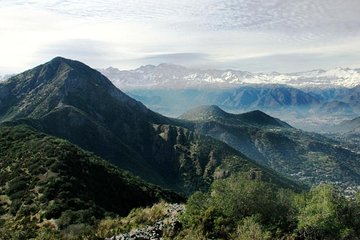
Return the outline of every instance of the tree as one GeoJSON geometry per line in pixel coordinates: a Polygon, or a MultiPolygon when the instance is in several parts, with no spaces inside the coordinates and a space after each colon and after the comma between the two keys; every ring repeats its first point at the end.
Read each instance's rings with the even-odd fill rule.
{"type": "Polygon", "coordinates": [[[345,226],[343,225],[341,213],[343,212],[347,205],[346,200],[340,193],[338,189],[331,185],[319,185],[319,186],[312,188],[308,194],[306,203],[300,210],[298,218],[299,221],[298,226],[300,236],[305,239],[342,239],[346,238],[348,234],[345,226]]]}
{"type": "Polygon", "coordinates": [[[236,230],[235,234],[232,235],[232,239],[237,240],[266,240],[271,239],[271,233],[267,231],[264,230],[262,225],[258,223],[258,219],[254,216],[250,217],[244,218],[238,226],[236,230]]]}

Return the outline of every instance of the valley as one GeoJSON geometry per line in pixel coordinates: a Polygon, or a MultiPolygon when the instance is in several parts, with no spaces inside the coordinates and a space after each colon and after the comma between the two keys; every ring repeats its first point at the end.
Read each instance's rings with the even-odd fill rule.
{"type": "MultiPolygon", "coordinates": [[[[354,135],[358,126],[357,119],[337,125],[333,132],[326,135],[300,130],[280,118],[276,118],[262,111],[286,113],[290,111],[305,115],[315,109],[334,109],[323,111],[336,114],[350,110],[342,104],[329,104],[324,107],[320,95],[325,99],[325,92],[305,91],[282,85],[247,86],[235,89],[191,90],[134,90],[129,96],[114,86],[112,82],[99,72],[80,62],[60,57],[56,57],[50,61],[8,79],[0,84],[0,129],[1,167],[0,176],[1,230],[22,228],[13,232],[25,238],[38,237],[48,231],[52,237],[58,234],[67,239],[79,227],[80,234],[107,237],[128,233],[131,229],[124,225],[128,218],[138,219],[141,209],[137,214],[133,212],[161,201],[178,204],[187,201],[189,210],[184,210],[179,219],[184,228],[172,233],[174,237],[185,236],[191,228],[197,229],[202,223],[195,222],[199,213],[191,212],[191,205],[198,201],[205,201],[203,206],[211,206],[229,217],[234,225],[237,221],[226,209],[218,208],[216,201],[223,201],[225,196],[213,202],[213,195],[205,195],[217,188],[218,184],[231,184],[223,189],[236,196],[237,192],[230,192],[240,187],[240,192],[252,184],[264,187],[271,194],[258,201],[268,201],[267,197],[283,189],[292,193],[288,196],[305,197],[306,192],[324,184],[330,184],[342,196],[352,200],[356,198],[360,183],[360,155],[354,135]],[[169,108],[179,109],[194,107],[177,117],[167,117],[147,107],[146,102],[158,103],[154,94],[164,94],[169,108]],[[227,112],[215,104],[196,107],[197,103],[216,102],[225,109],[242,109],[243,113],[227,112]],[[98,233],[91,230],[91,226],[96,226],[98,233]],[[231,181],[238,178],[243,180],[237,183],[231,181]],[[119,229],[111,235],[112,228],[119,229]],[[131,97],[144,100],[145,104],[131,97]],[[201,191],[201,200],[196,197],[201,191]]],[[[356,89],[338,91],[352,101],[356,95],[356,89]]],[[[275,226],[283,231],[283,227],[264,217],[262,224],[275,226]]],[[[203,233],[221,237],[221,233],[202,229],[203,233]]],[[[250,203],[245,206],[257,208],[260,202],[250,203]]],[[[141,220],[133,229],[143,229],[141,220]]],[[[326,98],[330,101],[340,96],[336,94],[326,98]]],[[[255,214],[251,211],[243,217],[255,214]]],[[[218,219],[216,224],[225,224],[218,219]]],[[[303,206],[295,206],[299,211],[303,206]]],[[[16,235],[8,235],[11,240],[16,235]]],[[[261,212],[263,217],[269,213],[261,212]]]]}
{"type": "Polygon", "coordinates": [[[205,0],[157,1],[151,0],[91,1],[0,0],[0,203],[0,240],[360,240],[360,17],[360,0],[311,1],[259,0],[205,0]]]}

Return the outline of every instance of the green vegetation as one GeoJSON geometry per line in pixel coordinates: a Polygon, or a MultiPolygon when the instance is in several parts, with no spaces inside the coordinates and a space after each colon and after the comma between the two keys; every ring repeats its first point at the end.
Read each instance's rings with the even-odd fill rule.
{"type": "MultiPolygon", "coordinates": [[[[164,225],[163,239],[195,239],[268,240],[272,239],[305,240],[321,239],[332,240],[353,240],[360,239],[360,194],[354,198],[345,198],[337,188],[331,185],[319,185],[306,192],[296,193],[291,190],[280,188],[273,184],[262,181],[261,177],[255,175],[251,172],[231,176],[228,178],[214,181],[209,192],[196,192],[188,199],[184,213],[178,218],[181,223],[181,228],[173,235],[168,235],[171,231],[168,226],[164,225]]],[[[74,224],[64,229],[58,230],[52,227],[50,222],[35,225],[34,221],[30,221],[29,217],[17,218],[11,218],[4,221],[0,233],[4,239],[24,239],[28,238],[41,239],[102,239],[137,229],[146,229],[146,226],[152,226],[161,219],[166,219],[169,210],[166,202],[162,201],[150,207],[142,208],[135,208],[125,217],[110,215],[94,222],[91,227],[85,224],[74,224]]]]}
{"type": "Polygon", "coordinates": [[[305,193],[296,193],[292,191],[278,188],[257,178],[251,178],[251,174],[233,176],[223,180],[218,180],[213,183],[210,191],[206,193],[196,192],[189,198],[185,212],[182,217],[184,228],[177,238],[182,239],[191,239],[195,235],[200,239],[281,239],[359,239],[360,233],[360,205],[359,198],[352,199],[343,197],[338,189],[330,185],[320,185],[305,193]]]}
{"type": "Polygon", "coordinates": [[[153,112],[114,87],[111,82],[98,72],[79,62],[56,57],[50,62],[15,76],[0,85],[0,122],[12,121],[0,126],[0,238],[8,239],[98,239],[154,223],[165,214],[166,204],[159,200],[180,202],[185,199],[175,193],[147,183],[118,167],[128,170],[150,182],[190,195],[185,212],[181,218],[183,229],[172,233],[178,239],[354,239],[360,236],[360,198],[344,198],[336,187],[324,185],[318,186],[305,193],[298,193],[305,188],[272,171],[269,167],[308,183],[317,183],[322,180],[337,181],[350,185],[360,182],[359,155],[336,145],[336,143],[318,135],[305,134],[280,121],[258,111],[240,115],[229,114],[214,106],[201,112],[201,121],[194,122],[170,119],[153,112]],[[229,144],[234,149],[219,141],[199,134],[207,134],[229,144]],[[105,160],[81,149],[73,143],[106,159],[105,160]],[[35,129],[62,138],[57,138],[35,131],[35,129]],[[238,151],[245,152],[250,159],[238,151]],[[253,162],[253,158],[263,165],[253,162]]]}
{"type": "Polygon", "coordinates": [[[288,124],[278,119],[272,117],[261,111],[257,110],[240,114],[236,114],[228,113],[223,110],[219,107],[215,105],[211,105],[209,106],[205,105],[192,109],[187,112],[183,113],[179,118],[197,122],[197,123],[213,121],[222,123],[228,125],[238,126],[241,125],[258,127],[267,128],[275,128],[279,127],[286,128],[293,128],[288,124]]]}
{"type": "MultiPolygon", "coordinates": [[[[0,84],[0,122],[9,121],[29,125],[42,132],[67,140],[80,147],[95,154],[121,168],[129,171],[147,181],[172,190],[188,194],[198,190],[207,190],[214,179],[226,177],[234,173],[254,169],[268,176],[269,181],[278,182],[287,187],[298,187],[294,183],[280,176],[276,173],[255,163],[250,159],[217,140],[202,136],[187,129],[189,122],[177,119],[170,119],[153,112],[115,87],[108,79],[95,70],[79,62],[59,57],[46,63],[15,76],[0,84]]],[[[251,121],[260,116],[261,123],[269,117],[255,112],[249,117],[251,121]]],[[[280,121],[265,121],[269,124],[283,125],[280,121]]]]}
{"type": "Polygon", "coordinates": [[[156,204],[151,207],[145,208],[138,208],[134,209],[130,212],[128,216],[124,217],[114,218],[107,218],[100,221],[97,225],[96,231],[95,235],[100,238],[111,237],[117,235],[121,233],[126,233],[134,229],[143,227],[147,225],[153,225],[159,220],[165,217],[167,213],[168,208],[166,202],[162,201],[156,204]]]}
{"type": "Polygon", "coordinates": [[[336,183],[343,189],[354,189],[360,185],[360,155],[357,150],[353,151],[349,150],[349,146],[318,134],[306,132],[292,128],[285,123],[277,119],[267,115],[259,111],[255,111],[242,114],[231,114],[226,112],[215,106],[209,106],[194,109],[182,115],[185,118],[193,121],[193,130],[201,134],[210,136],[224,142],[238,151],[262,165],[270,168],[293,180],[310,186],[325,182],[336,183]]]}
{"type": "Polygon", "coordinates": [[[182,201],[182,197],[172,192],[163,190],[158,187],[148,184],[128,173],[120,170],[103,160],[90,153],[86,152],[64,140],[59,139],[37,132],[26,126],[0,126],[0,236],[7,236],[11,239],[26,239],[46,233],[44,229],[51,231],[58,229],[64,232],[85,232],[100,219],[109,216],[127,215],[133,208],[150,205],[162,199],[169,201],[182,201]]]}

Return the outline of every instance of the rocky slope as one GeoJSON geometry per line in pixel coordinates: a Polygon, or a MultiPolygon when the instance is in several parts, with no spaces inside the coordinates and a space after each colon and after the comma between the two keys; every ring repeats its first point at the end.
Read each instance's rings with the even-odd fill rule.
{"type": "Polygon", "coordinates": [[[110,240],[135,240],[139,239],[146,240],[159,240],[164,239],[164,234],[171,238],[181,229],[181,224],[179,220],[180,214],[184,212],[186,206],[178,204],[167,204],[166,209],[167,213],[160,219],[158,219],[154,225],[148,225],[141,228],[134,229],[130,232],[117,235],[105,239],[110,240]]]}

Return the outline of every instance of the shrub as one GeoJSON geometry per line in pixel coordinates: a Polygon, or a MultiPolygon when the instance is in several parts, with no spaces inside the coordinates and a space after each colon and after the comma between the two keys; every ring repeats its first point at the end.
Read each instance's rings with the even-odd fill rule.
{"type": "Polygon", "coordinates": [[[250,216],[252,217],[247,217],[243,219],[239,225],[237,227],[235,234],[233,234],[232,239],[237,240],[266,240],[271,239],[271,233],[267,231],[264,230],[262,225],[257,221],[259,221],[257,217],[255,216],[250,216]]]}
{"type": "Polygon", "coordinates": [[[162,201],[156,204],[151,207],[147,208],[137,208],[132,210],[127,217],[121,218],[111,218],[113,219],[108,218],[103,220],[98,224],[97,231],[97,236],[102,238],[109,237],[113,236],[120,233],[128,232],[132,229],[141,227],[145,225],[152,225],[166,216],[167,212],[167,204],[162,201]]]}
{"type": "Polygon", "coordinates": [[[347,203],[345,199],[335,187],[330,185],[320,185],[311,189],[312,190],[308,193],[306,205],[299,209],[301,210],[298,217],[299,221],[298,228],[301,236],[305,238],[323,239],[332,238],[340,239],[345,237],[349,232],[343,224],[341,214],[348,203],[347,203]]]}

